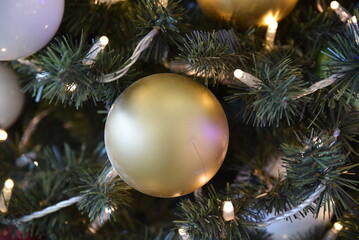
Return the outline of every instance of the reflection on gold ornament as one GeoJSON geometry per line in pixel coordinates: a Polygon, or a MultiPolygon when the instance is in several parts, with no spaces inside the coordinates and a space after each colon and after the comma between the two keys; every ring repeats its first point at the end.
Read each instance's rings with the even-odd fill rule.
{"type": "Polygon", "coordinates": [[[225,114],[219,102],[207,88],[187,77],[175,74],[156,74],[144,78],[133,84],[120,95],[112,106],[107,119],[105,130],[105,142],[108,155],[114,168],[125,182],[137,190],[152,196],[163,197],[176,197],[190,193],[206,184],[216,173],[224,160],[228,145],[228,126],[225,114]]]}
{"type": "Polygon", "coordinates": [[[241,26],[247,26],[258,25],[263,26],[267,25],[268,18],[273,18],[277,21],[281,20],[291,12],[295,6],[298,0],[197,0],[199,5],[205,14],[212,18],[229,22],[232,21],[241,26]]]}

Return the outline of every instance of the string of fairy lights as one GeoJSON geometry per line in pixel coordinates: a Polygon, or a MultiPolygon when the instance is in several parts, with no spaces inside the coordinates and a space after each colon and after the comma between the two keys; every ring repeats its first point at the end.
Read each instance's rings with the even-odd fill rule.
{"type": "MultiPolygon", "coordinates": [[[[157,34],[159,30],[158,29],[154,29],[140,41],[133,54],[127,63],[127,65],[119,72],[106,75],[103,82],[109,82],[117,79],[124,75],[129,69],[138,59],[142,52],[147,49],[153,39],[157,34]]],[[[337,15],[340,20],[355,31],[353,31],[355,35],[355,41],[359,46],[359,37],[358,35],[359,29],[356,16],[352,16],[349,12],[336,1],[332,1],[330,7],[337,15]]],[[[85,65],[90,66],[94,64],[98,56],[105,48],[109,42],[109,40],[106,36],[102,36],[93,45],[82,62],[85,65]]],[[[278,23],[274,17],[268,17],[266,21],[267,25],[267,29],[264,46],[265,50],[269,51],[273,49],[275,45],[275,40],[278,23]]],[[[0,197],[0,212],[7,212],[9,203],[15,183],[12,179],[8,178],[4,183],[0,197]]],[[[234,77],[251,88],[257,88],[261,80],[248,73],[245,72],[240,69],[236,69],[234,72],[234,77]]],[[[225,221],[233,221],[236,219],[235,214],[235,209],[231,200],[225,200],[222,205],[222,216],[225,221]]],[[[112,210],[110,209],[105,209],[103,216],[96,219],[90,224],[89,229],[94,234],[101,225],[108,220],[112,210]]],[[[330,78],[322,80],[314,86],[310,87],[304,95],[298,96],[299,97],[310,94],[331,84],[338,78],[331,76],[330,78]]],[[[335,222],[330,230],[325,235],[323,240],[335,240],[339,233],[343,229],[343,225],[339,222],[335,222]]],[[[180,227],[177,232],[183,240],[187,240],[191,239],[190,233],[188,231],[185,227],[180,227]]],[[[0,142],[7,140],[8,134],[5,129],[0,129],[0,142]]],[[[76,83],[65,85],[67,91],[74,92],[77,88],[76,83]]],[[[111,3],[117,2],[119,0],[108,1],[100,0],[96,0],[96,3],[99,4],[104,2],[111,3]]],[[[320,5],[320,0],[317,0],[318,11],[323,11],[324,7],[320,5]]],[[[18,60],[21,64],[32,64],[27,62],[23,58],[18,60]]],[[[161,5],[167,6],[168,2],[167,0],[163,0],[161,5]]],[[[33,161],[34,166],[38,166],[38,161],[33,161]]],[[[43,74],[40,68],[39,74],[43,74]]]]}

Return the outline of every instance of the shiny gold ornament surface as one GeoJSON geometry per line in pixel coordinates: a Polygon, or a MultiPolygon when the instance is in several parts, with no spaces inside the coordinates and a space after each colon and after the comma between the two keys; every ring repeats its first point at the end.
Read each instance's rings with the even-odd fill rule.
{"type": "Polygon", "coordinates": [[[149,76],[137,81],[124,91],[116,100],[109,112],[105,128],[105,144],[111,164],[124,181],[137,190],[146,194],[159,197],[176,197],[190,193],[201,187],[213,177],[221,166],[227,151],[229,134],[226,116],[220,104],[214,95],[205,87],[189,78],[180,75],[163,73],[149,76]]]}
{"type": "Polygon", "coordinates": [[[268,19],[271,17],[278,21],[282,19],[292,11],[298,1],[299,0],[197,0],[199,5],[205,14],[212,18],[229,22],[232,21],[241,26],[246,26],[259,25],[261,26],[268,25],[268,19]]]}

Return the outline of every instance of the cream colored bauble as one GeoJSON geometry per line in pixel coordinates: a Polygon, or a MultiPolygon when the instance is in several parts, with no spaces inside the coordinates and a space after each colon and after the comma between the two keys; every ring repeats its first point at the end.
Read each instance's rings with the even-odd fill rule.
{"type": "MultiPolygon", "coordinates": [[[[311,212],[307,216],[296,219],[292,216],[292,221],[281,220],[281,221],[274,223],[270,225],[265,228],[266,231],[271,234],[271,240],[281,240],[294,239],[300,235],[300,234],[304,234],[309,232],[315,230],[315,228],[325,228],[325,225],[329,223],[332,214],[328,215],[328,209],[324,214],[324,208],[322,207],[316,219],[311,212]]],[[[271,213],[267,218],[275,217],[271,213]]]]}
{"type": "Polygon", "coordinates": [[[0,129],[5,129],[12,125],[16,120],[20,114],[24,103],[24,96],[20,89],[18,79],[14,71],[10,68],[4,65],[0,64],[0,129]]]}
{"type": "MultiPolygon", "coordinates": [[[[272,235],[270,239],[277,240],[295,239],[300,234],[306,233],[315,229],[316,228],[324,228],[326,224],[328,224],[333,214],[333,211],[329,215],[328,210],[325,213],[323,206],[320,210],[317,218],[314,218],[313,213],[308,213],[307,216],[296,219],[293,216],[291,221],[282,220],[265,227],[266,231],[272,235]]],[[[264,171],[270,176],[276,178],[285,178],[287,173],[284,161],[282,159],[283,156],[276,156],[265,166],[264,171]]],[[[274,214],[268,214],[267,219],[271,218],[275,216],[274,214]]]]}
{"type": "Polygon", "coordinates": [[[135,82],[119,96],[113,105],[108,115],[105,130],[105,142],[108,156],[114,168],[124,181],[137,190],[146,194],[159,197],[176,197],[190,193],[201,187],[213,177],[221,166],[227,151],[229,134],[226,116],[220,104],[216,98],[207,88],[191,79],[177,74],[164,73],[149,76],[135,82]]]}
{"type": "Polygon", "coordinates": [[[196,0],[204,13],[210,17],[219,20],[223,20],[228,22],[232,21],[241,26],[246,26],[259,25],[261,26],[268,25],[268,18],[274,18],[277,22],[288,15],[293,9],[298,1],[299,0],[196,0]]]}

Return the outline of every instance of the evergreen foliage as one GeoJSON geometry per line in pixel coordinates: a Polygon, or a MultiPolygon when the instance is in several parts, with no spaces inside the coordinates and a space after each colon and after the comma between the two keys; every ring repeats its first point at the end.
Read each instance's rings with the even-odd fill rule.
{"type": "MultiPolygon", "coordinates": [[[[245,30],[233,25],[212,20],[203,14],[194,0],[170,1],[166,8],[160,0],[127,0],[110,4],[89,0],[66,0],[66,10],[59,32],[47,47],[30,57],[30,66],[21,65],[16,61],[9,63],[21,77],[24,91],[28,92],[27,103],[20,120],[8,130],[9,140],[0,143],[0,186],[8,178],[14,179],[15,183],[10,202],[6,202],[7,212],[0,213],[0,231],[14,225],[25,235],[54,239],[126,239],[165,240],[180,239],[178,228],[184,229],[193,240],[202,239],[272,239],[264,228],[258,228],[269,213],[282,214],[306,200],[322,184],[326,188],[313,203],[287,220],[308,215],[317,217],[321,206],[327,212],[334,214],[331,224],[337,219],[344,227],[337,239],[358,239],[358,230],[359,105],[359,44],[356,40],[359,29],[339,21],[330,8],[320,14],[312,1],[300,0],[295,10],[279,24],[275,49],[268,51],[263,48],[265,28],[253,26],[245,30]],[[177,72],[190,75],[210,88],[220,100],[226,112],[231,131],[229,151],[223,166],[208,187],[203,187],[203,194],[172,199],[156,199],[134,191],[113,172],[108,160],[103,142],[103,116],[98,113],[106,113],[117,96],[132,83],[144,76],[160,72],[167,72],[175,65],[186,66],[177,72]],[[159,30],[149,46],[141,55],[139,59],[122,78],[110,83],[103,83],[102,78],[125,67],[132,53],[141,39],[153,29],[159,30]],[[18,221],[22,217],[76,196],[83,198],[75,205],[28,222],[18,221]],[[102,35],[107,35],[111,43],[98,56],[94,65],[83,64],[92,44],[102,35]],[[254,88],[245,85],[233,76],[234,69],[241,69],[260,80],[254,88]],[[286,173],[275,178],[268,172],[268,165],[272,158],[282,159],[286,173]],[[336,78],[330,85],[306,94],[311,86],[321,82],[320,76],[323,72],[336,78]],[[223,201],[232,201],[235,211],[235,220],[225,221],[222,216],[223,201]],[[45,111],[44,117],[38,120],[26,144],[23,138],[34,116],[45,111]],[[330,59],[324,63],[317,59],[320,51],[328,55],[330,59]],[[94,230],[90,230],[95,221],[99,226],[94,230]],[[39,104],[33,98],[39,98],[39,104]]],[[[295,239],[321,239],[326,232],[322,229],[313,229],[298,235],[295,239]]],[[[359,17],[354,5],[347,4],[349,11],[359,17]]]]}

